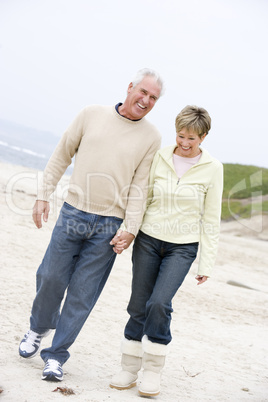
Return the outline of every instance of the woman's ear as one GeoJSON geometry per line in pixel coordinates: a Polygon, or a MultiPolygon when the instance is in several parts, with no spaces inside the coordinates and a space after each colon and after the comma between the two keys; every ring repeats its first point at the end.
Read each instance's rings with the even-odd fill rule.
{"type": "Polygon", "coordinates": [[[201,144],[207,135],[207,133],[205,133],[201,136],[200,140],[200,144],[201,144]]]}

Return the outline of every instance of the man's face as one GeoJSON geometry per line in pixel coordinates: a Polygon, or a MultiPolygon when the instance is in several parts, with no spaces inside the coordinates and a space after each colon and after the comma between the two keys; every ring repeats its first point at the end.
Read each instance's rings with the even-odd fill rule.
{"type": "Polygon", "coordinates": [[[124,115],[128,118],[132,120],[137,120],[142,118],[151,111],[160,95],[161,89],[158,83],[156,82],[154,77],[149,76],[145,76],[141,82],[134,87],[131,82],[128,88],[128,94],[124,104],[126,108],[124,115]]]}

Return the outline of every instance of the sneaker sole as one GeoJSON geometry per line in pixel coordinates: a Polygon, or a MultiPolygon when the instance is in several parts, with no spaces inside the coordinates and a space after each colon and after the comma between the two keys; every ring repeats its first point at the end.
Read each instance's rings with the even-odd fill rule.
{"type": "Polygon", "coordinates": [[[63,378],[58,378],[57,376],[50,374],[46,376],[42,376],[42,380],[54,382],[59,382],[63,380],[63,378]]]}
{"type": "Polygon", "coordinates": [[[19,353],[20,357],[24,358],[25,359],[30,359],[36,356],[37,355],[40,348],[40,346],[35,353],[28,356],[27,355],[23,355],[21,351],[20,350],[19,348],[19,353]]]}

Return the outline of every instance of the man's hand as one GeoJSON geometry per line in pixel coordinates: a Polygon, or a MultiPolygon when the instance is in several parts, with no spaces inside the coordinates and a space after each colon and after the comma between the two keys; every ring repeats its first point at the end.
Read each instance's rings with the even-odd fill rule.
{"type": "Polygon", "coordinates": [[[128,248],[135,237],[134,235],[126,231],[119,230],[112,240],[111,239],[110,245],[114,245],[113,249],[115,253],[120,254],[124,251],[123,250],[128,248]]]}
{"type": "Polygon", "coordinates": [[[198,281],[197,285],[199,285],[205,282],[207,282],[205,281],[209,278],[206,276],[198,275],[194,278],[198,281]]]}
{"type": "Polygon", "coordinates": [[[50,208],[49,203],[50,202],[39,200],[37,200],[33,208],[33,215],[32,213],[33,220],[38,229],[42,227],[42,214],[43,216],[43,221],[47,223],[50,208]]]}

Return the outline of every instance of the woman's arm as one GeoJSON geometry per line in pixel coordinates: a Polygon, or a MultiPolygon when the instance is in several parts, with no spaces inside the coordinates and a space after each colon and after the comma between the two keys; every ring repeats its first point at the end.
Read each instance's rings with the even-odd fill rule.
{"type": "Polygon", "coordinates": [[[202,219],[202,224],[200,240],[200,253],[199,262],[198,275],[209,277],[214,266],[217,253],[220,229],[221,213],[221,207],[223,187],[223,165],[219,162],[218,165],[212,167],[214,171],[211,182],[204,201],[204,209],[202,219]]]}

